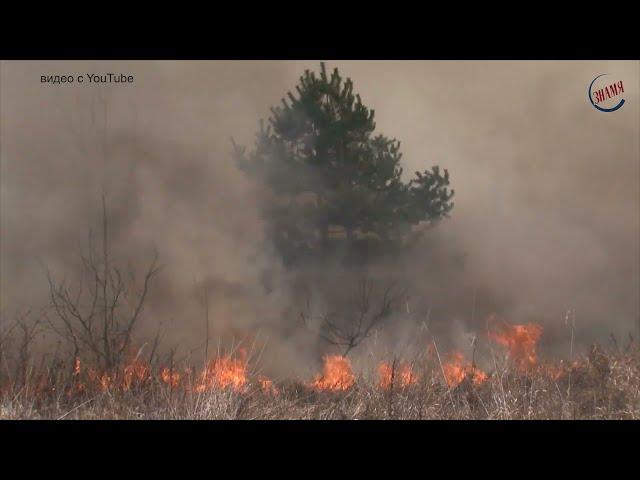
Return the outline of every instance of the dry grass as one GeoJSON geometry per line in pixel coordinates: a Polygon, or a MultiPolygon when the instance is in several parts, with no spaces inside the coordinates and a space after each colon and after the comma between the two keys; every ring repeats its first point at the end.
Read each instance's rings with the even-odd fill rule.
{"type": "Polygon", "coordinates": [[[595,347],[589,355],[581,359],[557,378],[543,370],[523,372],[506,363],[495,370],[482,385],[474,385],[467,379],[452,389],[447,387],[439,370],[432,365],[424,366],[418,372],[420,379],[415,385],[382,390],[374,376],[358,375],[352,388],[339,392],[322,392],[310,388],[308,382],[296,381],[278,382],[278,395],[262,392],[256,376],[250,376],[245,391],[239,392],[228,389],[213,389],[200,393],[184,388],[174,388],[164,383],[154,374],[127,389],[115,388],[102,391],[98,388],[88,388],[82,392],[75,392],[73,374],[63,375],[47,370],[50,381],[44,382],[31,372],[31,381],[21,386],[5,384],[0,391],[0,419],[636,419],[640,418],[640,357],[636,351],[625,354],[609,353],[595,347]]]}

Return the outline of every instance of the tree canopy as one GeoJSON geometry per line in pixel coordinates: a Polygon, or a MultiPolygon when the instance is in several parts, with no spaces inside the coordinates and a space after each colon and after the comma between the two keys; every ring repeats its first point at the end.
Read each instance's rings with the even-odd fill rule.
{"type": "Polygon", "coordinates": [[[368,235],[387,243],[402,243],[417,225],[432,225],[448,215],[454,205],[451,201],[454,191],[449,189],[449,174],[445,168],[442,174],[438,166],[416,173],[414,178],[405,183],[402,179],[400,142],[380,134],[375,135],[375,112],[363,104],[359,95],[354,93],[352,79],[343,80],[337,68],[328,75],[322,62],[319,75],[308,70],[302,75],[294,93],[289,92],[280,105],[273,107],[267,125],[261,120],[254,148],[250,152],[233,142],[235,159],[239,167],[268,188],[274,196],[264,210],[269,222],[271,235],[285,259],[292,260],[299,257],[326,253],[328,244],[335,231],[342,232],[347,246],[352,246],[357,239],[368,235]]]}

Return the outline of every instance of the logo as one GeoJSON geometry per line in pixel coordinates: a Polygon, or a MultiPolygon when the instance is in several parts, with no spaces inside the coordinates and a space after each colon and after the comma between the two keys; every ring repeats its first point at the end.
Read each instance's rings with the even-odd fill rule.
{"type": "Polygon", "coordinates": [[[608,74],[600,74],[594,78],[589,86],[588,93],[589,99],[594,108],[602,112],[613,112],[621,108],[626,101],[621,96],[624,92],[624,88],[622,80],[611,83],[608,83],[605,79],[599,80],[608,74]]]}

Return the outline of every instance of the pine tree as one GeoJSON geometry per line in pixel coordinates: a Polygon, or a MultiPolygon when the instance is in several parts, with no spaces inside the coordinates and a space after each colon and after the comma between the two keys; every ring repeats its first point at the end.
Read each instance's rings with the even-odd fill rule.
{"type": "Polygon", "coordinates": [[[353,91],[353,81],[348,78],[344,81],[336,68],[329,77],[322,62],[319,76],[307,69],[296,87],[297,95],[288,92],[288,99],[282,99],[282,105],[272,108],[268,126],[261,120],[254,150],[250,152],[234,143],[234,156],[239,167],[267,186],[279,200],[272,201],[266,209],[273,239],[286,259],[293,260],[326,252],[330,227],[341,227],[346,234],[347,244],[351,246],[357,233],[372,233],[386,242],[402,242],[413,226],[422,222],[433,223],[447,216],[453,205],[450,200],[454,192],[448,190],[449,178],[447,170],[443,176],[437,167],[416,174],[416,178],[405,184],[402,180],[400,142],[381,135],[372,136],[375,129],[374,111],[367,108],[353,91]],[[311,203],[298,201],[303,194],[314,199],[311,203]]]}

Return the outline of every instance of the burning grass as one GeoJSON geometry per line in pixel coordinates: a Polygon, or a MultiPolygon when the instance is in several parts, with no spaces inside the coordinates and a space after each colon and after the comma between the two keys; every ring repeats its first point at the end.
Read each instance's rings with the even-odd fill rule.
{"type": "Polygon", "coordinates": [[[411,364],[403,361],[397,364],[395,362],[390,363],[382,361],[379,365],[378,369],[379,375],[379,381],[378,385],[381,390],[390,390],[394,385],[398,385],[401,387],[410,387],[416,385],[419,379],[416,373],[414,372],[411,364]]]}
{"type": "Polygon", "coordinates": [[[246,354],[244,350],[240,350],[240,358],[233,358],[230,356],[226,356],[213,359],[207,366],[200,375],[194,387],[194,391],[200,393],[216,389],[231,389],[237,392],[241,392],[247,388],[247,369],[246,354]]]}
{"type": "Polygon", "coordinates": [[[463,354],[459,352],[453,352],[447,362],[443,364],[443,370],[446,381],[450,388],[456,387],[467,379],[475,385],[480,385],[486,381],[488,377],[486,373],[476,367],[473,363],[466,361],[463,354]]]}
{"type": "Polygon", "coordinates": [[[319,391],[329,391],[333,392],[340,391],[345,391],[351,388],[355,382],[355,375],[353,374],[351,364],[348,358],[337,355],[332,355],[325,357],[324,362],[323,372],[315,378],[311,385],[315,389],[319,391]]]}
{"type": "MultiPolygon", "coordinates": [[[[512,325],[501,323],[496,330],[489,331],[489,337],[497,343],[507,348],[510,356],[520,370],[524,370],[537,366],[537,358],[536,347],[543,330],[541,326],[536,324],[512,325]]],[[[493,316],[490,321],[494,318],[493,316]]]]}
{"type": "Polygon", "coordinates": [[[379,362],[371,376],[354,367],[350,359],[339,355],[326,355],[322,368],[311,381],[285,379],[278,381],[255,371],[255,361],[242,349],[216,356],[199,370],[185,365],[149,365],[138,352],[118,368],[106,373],[74,357],[69,363],[24,371],[22,378],[0,383],[0,418],[55,418],[78,419],[100,418],[197,419],[389,419],[547,419],[599,418],[640,419],[640,352],[637,347],[609,352],[597,346],[571,361],[541,362],[535,349],[543,330],[534,325],[504,325],[487,335],[496,349],[504,349],[505,358],[484,371],[460,352],[451,352],[436,356],[425,348],[423,356],[415,361],[397,360],[379,362]]]}

